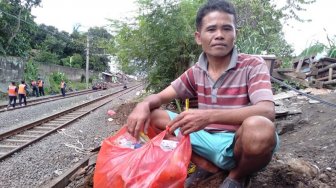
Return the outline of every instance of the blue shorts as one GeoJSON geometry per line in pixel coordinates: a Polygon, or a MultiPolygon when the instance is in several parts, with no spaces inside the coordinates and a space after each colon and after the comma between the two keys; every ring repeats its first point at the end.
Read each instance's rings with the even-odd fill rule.
{"type": "MultiPolygon", "coordinates": [[[[229,170],[234,168],[236,164],[234,158],[234,145],[235,133],[229,132],[225,132],[211,133],[203,130],[199,130],[201,131],[194,132],[190,134],[190,138],[192,146],[192,150],[196,153],[210,161],[220,168],[225,170],[229,170]]],[[[280,143],[279,137],[276,132],[276,145],[273,151],[273,153],[279,149],[280,143]]],[[[171,120],[175,118],[178,114],[167,110],[169,116],[171,120]]],[[[175,135],[179,134],[179,129],[175,130],[175,135]]]]}

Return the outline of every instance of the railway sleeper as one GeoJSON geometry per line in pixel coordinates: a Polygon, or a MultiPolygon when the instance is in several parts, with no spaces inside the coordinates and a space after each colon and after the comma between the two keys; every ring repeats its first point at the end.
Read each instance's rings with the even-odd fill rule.
{"type": "MultiPolygon", "coordinates": [[[[82,114],[87,112],[88,111],[81,109],[83,110],[76,110],[76,111],[69,114],[73,115],[82,115],[82,114]]],[[[83,106],[83,108],[84,108],[84,107],[83,106]]]]}
{"type": "Polygon", "coordinates": [[[76,118],[78,116],[74,117],[61,117],[58,119],[65,120],[71,120],[76,118]]]}
{"type": "Polygon", "coordinates": [[[42,127],[46,126],[49,127],[47,126],[52,127],[57,127],[61,124],[57,123],[53,123],[47,122],[49,123],[45,123],[40,126],[44,126],[42,127]]]}
{"type": "Polygon", "coordinates": [[[48,122],[53,123],[56,122],[54,123],[60,122],[64,122],[64,120],[62,120],[58,118],[50,121],[48,122]]]}
{"type": "Polygon", "coordinates": [[[45,131],[39,131],[31,130],[26,131],[29,133],[36,134],[44,134],[47,132],[45,131]]]}
{"type": "Polygon", "coordinates": [[[71,119],[77,118],[79,116],[77,115],[65,115],[67,116],[63,116],[62,118],[71,119]]]}
{"type": "Polygon", "coordinates": [[[2,141],[4,142],[8,142],[13,143],[11,142],[18,143],[26,143],[32,141],[30,140],[22,140],[16,139],[10,138],[12,139],[6,139],[2,141]]]}
{"type": "Polygon", "coordinates": [[[14,149],[18,147],[17,145],[0,145],[0,149],[14,149]]]}
{"type": "Polygon", "coordinates": [[[57,120],[61,121],[66,122],[73,120],[75,119],[73,118],[71,119],[67,119],[61,118],[57,120]]]}
{"type": "Polygon", "coordinates": [[[32,139],[37,138],[40,136],[30,135],[20,134],[22,135],[16,135],[12,137],[14,138],[18,138],[16,137],[21,138],[34,138],[32,139]]]}
{"type": "Polygon", "coordinates": [[[41,126],[37,127],[34,127],[34,130],[46,130],[47,131],[55,129],[55,127],[48,127],[41,126]]]}

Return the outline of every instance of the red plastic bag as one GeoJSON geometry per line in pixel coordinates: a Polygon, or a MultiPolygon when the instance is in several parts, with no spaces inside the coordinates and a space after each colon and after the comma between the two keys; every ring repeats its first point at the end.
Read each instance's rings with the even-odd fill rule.
{"type": "Polygon", "coordinates": [[[128,132],[126,127],[123,127],[117,134],[104,140],[98,156],[94,176],[94,188],[102,188],[106,187],[113,188],[170,188],[183,187],[187,174],[187,170],[191,155],[191,147],[189,135],[180,137],[180,138],[175,149],[171,150],[166,150],[161,144],[165,142],[163,139],[167,131],[163,131],[141,147],[137,149],[130,148],[137,142],[128,132]],[[119,146],[122,141],[124,146],[119,146]],[[129,143],[125,144],[126,139],[129,143]]]}

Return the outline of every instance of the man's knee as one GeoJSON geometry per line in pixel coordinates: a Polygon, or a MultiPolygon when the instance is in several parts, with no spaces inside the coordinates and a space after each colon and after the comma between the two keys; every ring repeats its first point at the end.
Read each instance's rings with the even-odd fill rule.
{"type": "Polygon", "coordinates": [[[241,131],[239,132],[238,139],[241,139],[240,142],[242,145],[243,152],[248,155],[262,155],[267,154],[272,152],[274,148],[276,143],[275,138],[275,127],[273,123],[268,119],[264,117],[260,116],[253,116],[248,118],[243,122],[243,123],[241,127],[241,131]]]}

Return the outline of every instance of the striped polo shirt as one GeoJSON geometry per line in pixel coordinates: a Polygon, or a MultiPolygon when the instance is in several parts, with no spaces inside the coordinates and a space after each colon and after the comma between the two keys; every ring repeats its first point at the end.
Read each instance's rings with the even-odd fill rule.
{"type": "MultiPolygon", "coordinates": [[[[190,68],[174,81],[171,84],[177,93],[179,98],[183,99],[188,98],[198,98],[198,109],[232,109],[244,107],[255,104],[261,101],[273,101],[273,96],[271,86],[269,70],[265,62],[261,57],[244,54],[238,54],[236,48],[234,48],[228,69],[216,80],[212,80],[207,70],[208,64],[205,53],[201,54],[197,63],[190,68]]],[[[236,125],[210,124],[204,129],[208,131],[235,131],[240,127],[236,125]]]]}

